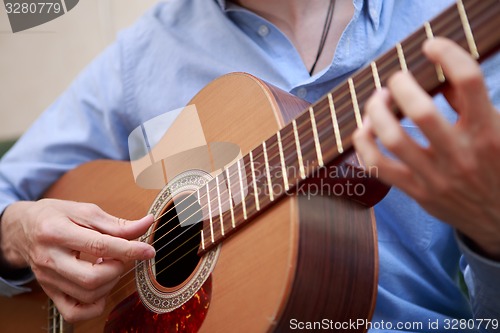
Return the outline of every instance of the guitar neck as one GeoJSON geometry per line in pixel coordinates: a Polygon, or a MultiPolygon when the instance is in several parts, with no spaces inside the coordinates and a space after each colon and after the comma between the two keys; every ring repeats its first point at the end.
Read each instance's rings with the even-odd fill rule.
{"type": "MultiPolygon", "coordinates": [[[[434,19],[423,26],[395,47],[357,72],[318,101],[291,122],[236,163],[230,166],[200,189],[197,194],[201,204],[208,207],[209,215],[205,220],[202,232],[202,241],[199,251],[200,255],[205,253],[250,221],[309,176],[336,161],[346,152],[353,148],[352,137],[354,131],[362,126],[363,107],[373,91],[386,85],[388,78],[399,70],[411,72],[422,87],[431,94],[437,93],[446,83],[446,78],[440,66],[432,64],[422,53],[422,44],[428,39],[438,35],[455,41],[479,61],[483,61],[500,47],[500,27],[498,19],[500,15],[500,0],[460,0],[434,19]],[[233,227],[229,230],[224,230],[222,220],[231,220],[233,227]],[[229,202],[229,207],[221,207],[221,202],[229,202]]],[[[397,116],[402,115],[396,110],[397,116]]]]}

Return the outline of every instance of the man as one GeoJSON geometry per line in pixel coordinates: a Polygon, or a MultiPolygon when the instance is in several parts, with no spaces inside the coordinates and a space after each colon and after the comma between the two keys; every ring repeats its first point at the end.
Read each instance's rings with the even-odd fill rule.
{"type": "MultiPolygon", "coordinates": [[[[108,215],[95,206],[51,200],[34,201],[65,171],[86,161],[98,158],[128,159],[127,135],[145,120],[186,104],[195,93],[214,78],[228,72],[245,71],[312,102],[444,9],[451,1],[356,1],[339,0],[334,3],[323,0],[245,0],[230,2],[207,0],[173,0],[157,7],[126,32],[79,76],[73,84],[25,135],[0,165],[2,225],[1,244],[5,274],[17,274],[29,265],[45,290],[68,321],[82,320],[96,315],[102,310],[105,298],[123,271],[123,261],[153,257],[153,250],[148,245],[126,240],[135,238],[149,227],[151,217],[129,222],[108,215]],[[77,251],[87,252],[106,259],[97,266],[79,261],[77,251]]],[[[379,291],[373,322],[420,322],[439,321],[443,330],[445,321],[454,318],[494,319],[500,317],[500,291],[495,282],[500,278],[500,207],[496,203],[500,189],[500,118],[492,102],[500,103],[499,73],[494,71],[498,58],[491,61],[484,67],[492,94],[488,96],[479,67],[467,54],[449,41],[439,39],[425,44],[425,55],[441,65],[451,86],[444,95],[459,114],[460,120],[442,97],[432,100],[406,72],[394,75],[386,88],[374,95],[367,104],[365,126],[356,135],[356,147],[366,165],[376,165],[382,180],[396,186],[376,208],[380,259],[379,291]],[[404,129],[389,112],[391,102],[396,103],[410,120],[403,120],[404,129]],[[458,287],[459,259],[469,289],[470,301],[458,287]],[[376,147],[375,135],[394,157],[388,158],[376,147]]]]}

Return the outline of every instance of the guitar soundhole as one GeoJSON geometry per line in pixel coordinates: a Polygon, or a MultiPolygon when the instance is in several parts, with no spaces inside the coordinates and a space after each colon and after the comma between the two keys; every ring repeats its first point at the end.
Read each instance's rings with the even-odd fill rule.
{"type": "Polygon", "coordinates": [[[165,288],[174,288],[184,283],[193,273],[200,261],[197,251],[200,243],[200,233],[202,226],[202,214],[201,209],[194,195],[192,196],[187,194],[177,196],[174,200],[167,205],[162,215],[155,228],[155,232],[153,238],[153,245],[156,251],[155,263],[152,266],[156,281],[159,285],[165,288]]]}

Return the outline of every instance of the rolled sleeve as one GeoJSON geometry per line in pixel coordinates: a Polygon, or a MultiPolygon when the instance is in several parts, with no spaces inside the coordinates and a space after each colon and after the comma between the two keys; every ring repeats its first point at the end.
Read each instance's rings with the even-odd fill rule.
{"type": "Polygon", "coordinates": [[[0,277],[0,295],[2,296],[11,297],[23,293],[32,291],[32,290],[24,285],[34,280],[35,278],[33,273],[29,272],[25,276],[20,278],[16,280],[8,280],[0,277]]]}
{"type": "Polygon", "coordinates": [[[500,320],[500,262],[487,259],[474,251],[467,243],[463,236],[457,233],[457,240],[463,254],[460,263],[460,267],[464,275],[464,278],[468,288],[472,310],[475,318],[484,320],[493,319],[500,320]]]}

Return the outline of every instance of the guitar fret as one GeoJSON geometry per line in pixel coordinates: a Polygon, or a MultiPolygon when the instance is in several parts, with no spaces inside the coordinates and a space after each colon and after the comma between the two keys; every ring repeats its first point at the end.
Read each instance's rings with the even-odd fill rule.
{"type": "Polygon", "coordinates": [[[244,190],[242,178],[241,169],[241,160],[238,160],[237,164],[238,168],[239,181],[240,185],[241,197],[242,211],[243,209],[243,216],[245,220],[247,219],[247,215],[246,206],[244,195],[244,190]]]}
{"type": "Polygon", "coordinates": [[[211,182],[207,182],[206,185],[207,203],[208,208],[209,220],[211,235],[211,242],[213,243],[215,242],[214,237],[213,220],[212,216],[211,203],[210,194],[209,183],[211,182]]]}
{"type": "Polygon", "coordinates": [[[351,96],[351,98],[354,110],[357,127],[360,128],[362,127],[362,120],[358,104],[357,96],[355,90],[354,83],[352,78],[349,78],[348,81],[349,88],[351,96]]]}
{"type": "Polygon", "coordinates": [[[202,250],[205,250],[205,245],[204,232],[202,228],[201,231],[201,240],[202,250]]]}
{"type": "Polygon", "coordinates": [[[374,81],[375,86],[377,90],[380,90],[382,88],[376,63],[377,62],[373,61],[371,63],[372,74],[374,81]]]}
{"type": "Polygon", "coordinates": [[[343,148],[342,141],[340,136],[340,132],[338,124],[332,95],[331,93],[328,93],[328,97],[331,116],[333,125],[336,142],[338,152],[341,154],[343,153],[343,148]]]}
{"type": "Polygon", "coordinates": [[[266,173],[267,177],[269,194],[270,200],[271,202],[274,201],[274,197],[273,188],[272,184],[271,179],[269,164],[267,151],[266,146],[266,142],[264,141],[262,145],[263,147],[264,157],[265,161],[266,173]]]}
{"type": "Polygon", "coordinates": [[[216,184],[217,196],[219,212],[220,221],[221,229],[221,235],[224,236],[225,234],[223,221],[221,200],[219,183],[218,180],[218,176],[215,177],[216,184]]]}
{"type": "Polygon", "coordinates": [[[409,71],[408,70],[404,53],[401,43],[397,43],[396,47],[401,69],[405,72],[409,71]]]}
{"type": "Polygon", "coordinates": [[[301,178],[304,179],[306,178],[305,173],[302,155],[300,143],[297,128],[296,121],[295,118],[292,122],[294,134],[295,141],[297,154],[299,165],[299,169],[301,178]]]}
{"type": "Polygon", "coordinates": [[[277,138],[279,149],[280,159],[282,171],[284,185],[285,191],[288,191],[289,189],[288,176],[286,168],[285,161],[284,157],[282,144],[280,131],[278,131],[277,134],[277,138]]]}
{"type": "Polygon", "coordinates": [[[322,167],[324,166],[323,156],[322,155],[321,146],[319,141],[319,137],[318,133],[317,128],[313,107],[311,106],[309,109],[311,122],[313,131],[314,140],[316,151],[319,166],[322,167]]]}
{"type": "MultiPolygon", "coordinates": [[[[201,245],[203,250],[205,250],[205,241],[203,227],[201,230],[201,245]]],[[[201,189],[197,189],[196,193],[197,193],[198,202],[200,205],[201,207],[201,201],[200,192],[199,190],[201,189]]]]}
{"type": "Polygon", "coordinates": [[[51,324],[52,328],[52,331],[55,332],[56,327],[55,312],[53,308],[52,311],[52,326],[51,324]]]}
{"type": "Polygon", "coordinates": [[[62,315],[58,314],[57,314],[59,321],[59,333],[63,333],[64,328],[64,324],[62,315]]]}
{"type": "Polygon", "coordinates": [[[250,151],[249,156],[250,160],[250,164],[251,168],[252,178],[254,193],[256,209],[258,211],[260,210],[260,206],[258,194],[257,184],[255,174],[255,172],[253,160],[253,155],[252,151],[250,151]]]}
{"type": "MultiPolygon", "coordinates": [[[[435,64],[436,74],[437,72],[437,77],[439,82],[444,83],[446,80],[443,70],[440,64],[435,64]]],[[[426,34],[428,39],[430,39],[434,38],[434,35],[431,26],[429,22],[425,22],[424,25],[426,34]]]]}
{"type": "Polygon", "coordinates": [[[51,313],[52,325],[52,332],[56,332],[57,323],[56,319],[57,315],[57,310],[54,304],[52,302],[51,307],[52,305],[51,309],[52,315],[51,313]]]}
{"type": "Polygon", "coordinates": [[[469,50],[471,54],[475,59],[479,59],[479,54],[477,48],[472,31],[470,25],[464,5],[462,0],[457,0],[457,6],[461,21],[469,48],[469,50]]]}
{"type": "Polygon", "coordinates": [[[232,194],[231,185],[230,181],[229,168],[226,168],[225,171],[226,171],[226,175],[228,191],[228,198],[230,210],[231,218],[232,228],[235,228],[235,221],[233,203],[232,194]]]}

